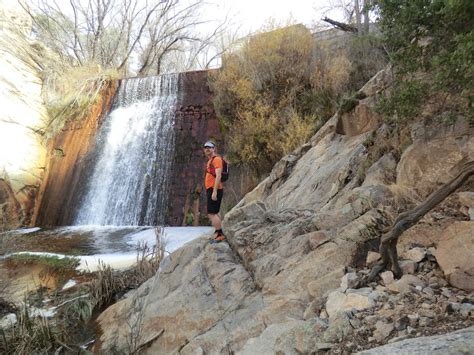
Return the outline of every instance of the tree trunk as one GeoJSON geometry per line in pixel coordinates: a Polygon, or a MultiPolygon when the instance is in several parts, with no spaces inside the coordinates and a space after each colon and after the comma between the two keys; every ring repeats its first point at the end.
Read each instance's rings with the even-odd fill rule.
{"type": "Polygon", "coordinates": [[[327,22],[343,31],[357,33],[358,31],[358,29],[351,25],[339,22],[326,17],[322,19],[324,20],[322,21],[327,22]]]}
{"type": "Polygon", "coordinates": [[[359,0],[354,0],[354,6],[356,21],[356,27],[359,34],[363,33],[362,32],[361,17],[360,9],[359,0]]]}
{"type": "Polygon", "coordinates": [[[382,236],[380,247],[381,261],[373,267],[366,281],[369,282],[373,281],[378,274],[383,270],[390,267],[396,278],[402,277],[402,272],[398,263],[398,259],[396,246],[400,235],[419,221],[423,216],[440,203],[447,197],[458,189],[470,176],[474,175],[474,161],[470,161],[463,166],[459,174],[450,181],[445,184],[439,189],[426,198],[424,202],[411,210],[402,213],[397,217],[390,230],[382,236]]]}
{"type": "Polygon", "coordinates": [[[365,34],[369,33],[369,22],[370,24],[369,14],[370,0],[363,0],[363,12],[364,18],[363,31],[365,34]]]}

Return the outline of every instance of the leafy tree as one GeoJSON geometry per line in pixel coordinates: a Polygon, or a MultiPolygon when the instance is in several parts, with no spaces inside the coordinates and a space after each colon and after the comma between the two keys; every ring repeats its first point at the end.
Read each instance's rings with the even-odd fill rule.
{"type": "Polygon", "coordinates": [[[440,104],[439,111],[462,115],[474,121],[473,105],[474,101],[473,89],[474,67],[474,2],[470,0],[377,0],[375,5],[380,17],[379,23],[385,38],[385,42],[395,69],[396,79],[392,95],[384,100],[381,108],[388,114],[395,114],[400,119],[413,117],[420,112],[421,104],[431,97],[435,97],[440,104]]]}

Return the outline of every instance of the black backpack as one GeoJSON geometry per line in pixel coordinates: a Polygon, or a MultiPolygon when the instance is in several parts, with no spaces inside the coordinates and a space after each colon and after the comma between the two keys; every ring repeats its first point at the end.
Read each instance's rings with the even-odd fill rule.
{"type": "MultiPolygon", "coordinates": [[[[229,176],[229,166],[227,161],[221,156],[219,156],[222,159],[223,165],[221,176],[221,182],[224,182],[228,180],[229,176]]],[[[212,169],[209,173],[214,176],[216,176],[215,173],[215,169],[212,163],[215,157],[216,157],[219,155],[217,155],[212,158],[210,165],[212,169]]]]}

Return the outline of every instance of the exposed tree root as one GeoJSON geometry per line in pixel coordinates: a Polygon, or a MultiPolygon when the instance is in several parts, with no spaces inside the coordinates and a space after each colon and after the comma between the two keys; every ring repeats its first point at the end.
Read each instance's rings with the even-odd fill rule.
{"type": "Polygon", "coordinates": [[[470,176],[474,175],[474,161],[470,161],[464,165],[458,175],[427,197],[426,200],[416,207],[399,215],[389,230],[382,236],[380,246],[381,261],[374,266],[368,276],[365,283],[374,281],[377,275],[382,271],[390,268],[396,278],[400,278],[403,274],[398,262],[397,248],[396,248],[399,236],[405,231],[417,223],[423,216],[440,203],[447,197],[454,192],[467,181],[470,176]]]}

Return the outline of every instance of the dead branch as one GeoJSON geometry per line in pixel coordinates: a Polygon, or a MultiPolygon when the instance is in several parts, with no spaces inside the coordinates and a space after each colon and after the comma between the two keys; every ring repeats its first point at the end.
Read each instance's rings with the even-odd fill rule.
{"type": "Polygon", "coordinates": [[[358,31],[359,30],[355,27],[351,25],[333,20],[327,17],[324,17],[322,20],[325,22],[327,22],[334,26],[343,31],[357,33],[358,31]]]}
{"type": "Polygon", "coordinates": [[[424,215],[435,207],[451,194],[464,184],[470,176],[474,175],[474,161],[470,161],[464,165],[458,175],[427,197],[426,200],[416,207],[408,211],[402,213],[398,216],[390,229],[382,236],[379,250],[382,258],[380,262],[374,266],[367,278],[367,282],[374,281],[376,277],[381,271],[390,267],[396,278],[402,277],[402,272],[398,262],[397,248],[396,248],[399,236],[405,231],[417,223],[424,215]]]}

